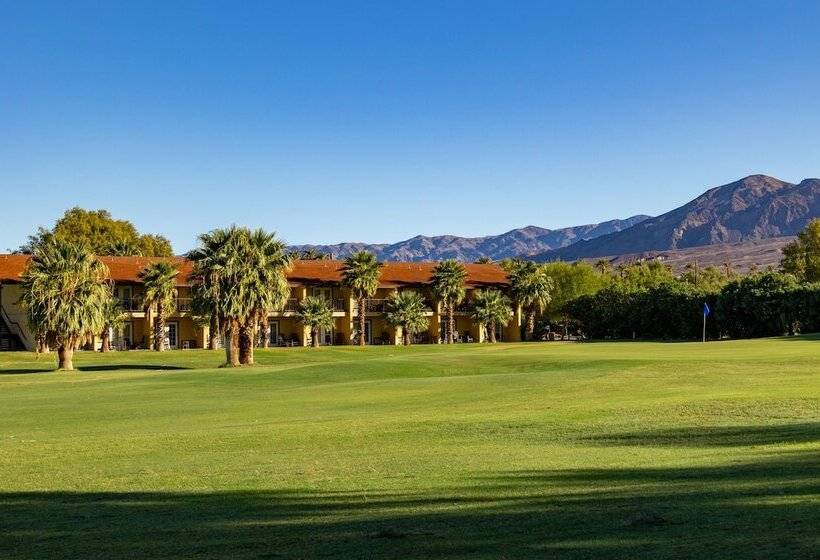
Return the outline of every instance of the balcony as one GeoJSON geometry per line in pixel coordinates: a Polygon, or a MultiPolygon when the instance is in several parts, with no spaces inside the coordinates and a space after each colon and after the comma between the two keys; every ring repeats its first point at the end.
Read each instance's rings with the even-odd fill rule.
{"type": "Polygon", "coordinates": [[[282,309],[282,312],[299,312],[299,300],[295,298],[289,298],[282,309]]]}
{"type": "Polygon", "coordinates": [[[387,309],[388,299],[366,299],[366,312],[371,313],[384,313],[387,309]]]}
{"type": "Polygon", "coordinates": [[[192,308],[192,302],[191,298],[175,298],[175,307],[176,313],[187,313],[191,312],[192,308]]]}
{"type": "Polygon", "coordinates": [[[454,312],[459,313],[469,313],[473,311],[475,307],[474,303],[470,301],[464,301],[455,306],[454,312]]]}
{"type": "Polygon", "coordinates": [[[331,305],[334,312],[342,312],[346,311],[345,300],[336,298],[332,300],[332,304],[331,305]]]}
{"type": "Polygon", "coordinates": [[[140,312],[144,311],[143,303],[141,298],[118,298],[119,303],[124,312],[140,312]]]}

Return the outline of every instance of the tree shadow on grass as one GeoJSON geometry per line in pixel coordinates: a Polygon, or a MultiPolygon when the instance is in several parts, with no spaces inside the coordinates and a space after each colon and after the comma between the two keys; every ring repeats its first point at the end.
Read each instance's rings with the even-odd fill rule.
{"type": "MultiPolygon", "coordinates": [[[[162,365],[140,364],[108,364],[102,365],[76,366],[75,371],[86,372],[99,372],[114,371],[135,370],[164,371],[187,370],[192,368],[182,366],[162,365]]],[[[0,369],[0,375],[25,374],[59,373],[70,375],[72,372],[61,372],[53,366],[49,367],[29,368],[4,369],[0,369]]]]}
{"type": "Polygon", "coordinates": [[[198,493],[141,492],[12,492],[0,493],[0,555],[3,559],[36,558],[327,558],[420,559],[437,558],[758,558],[815,558],[820,515],[817,453],[796,452],[757,462],[727,466],[680,469],[630,468],[503,472],[467,479],[462,486],[410,493],[318,492],[305,490],[198,493]]]}
{"type": "Polygon", "coordinates": [[[586,442],[592,442],[603,445],[632,446],[718,447],[729,446],[750,446],[820,442],[820,421],[775,425],[743,426],[721,427],[684,427],[668,430],[653,430],[596,435],[582,439],[586,442]]]}

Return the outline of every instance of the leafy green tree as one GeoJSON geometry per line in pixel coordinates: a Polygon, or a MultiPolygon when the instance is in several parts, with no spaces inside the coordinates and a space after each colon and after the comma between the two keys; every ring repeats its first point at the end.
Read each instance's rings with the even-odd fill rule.
{"type": "Polygon", "coordinates": [[[466,297],[466,284],[467,273],[465,267],[460,263],[451,259],[439,261],[433,271],[432,280],[432,289],[443,305],[446,317],[446,327],[445,340],[447,344],[452,344],[454,340],[456,306],[466,297]]]}
{"type": "Polygon", "coordinates": [[[794,313],[794,307],[789,304],[792,295],[799,287],[794,275],[775,272],[765,272],[752,274],[728,284],[721,292],[716,311],[723,330],[731,337],[744,338],[767,336],[778,336],[795,330],[797,317],[794,313]]]}
{"type": "Polygon", "coordinates": [[[536,314],[543,312],[551,300],[551,294],[553,287],[553,282],[547,273],[547,269],[543,266],[530,261],[526,261],[514,267],[509,271],[510,285],[511,292],[516,302],[524,309],[526,316],[526,340],[534,340],[536,314]]]}
{"type": "Polygon", "coordinates": [[[730,267],[724,266],[723,270],[717,268],[711,265],[701,269],[695,262],[687,264],[683,273],[679,276],[679,280],[690,285],[709,291],[720,291],[733,277],[733,272],[730,267]]]}
{"type": "Polygon", "coordinates": [[[365,346],[365,331],[366,321],[367,299],[373,297],[378,289],[382,263],[378,262],[374,254],[366,251],[361,251],[352,254],[344,259],[344,264],[342,270],[342,285],[350,289],[357,304],[358,316],[358,346],[365,346]]]}
{"type": "Polygon", "coordinates": [[[22,290],[21,303],[26,310],[33,329],[37,334],[58,347],[58,370],[73,370],[73,351],[88,334],[101,332],[105,321],[105,310],[113,296],[107,269],[92,253],[81,245],[61,240],[50,239],[37,245],[22,277],[22,290]]]}
{"type": "Polygon", "coordinates": [[[567,335],[568,316],[565,310],[566,305],[571,301],[579,297],[597,292],[605,285],[605,279],[589,264],[584,262],[568,263],[559,261],[542,264],[547,275],[551,279],[552,287],[550,294],[550,300],[545,308],[545,312],[550,319],[563,321],[564,327],[564,336],[567,335]]]}
{"type": "Polygon", "coordinates": [[[52,231],[41,227],[34,235],[30,236],[28,242],[19,248],[19,252],[32,253],[36,245],[53,238],[81,244],[95,254],[101,255],[112,254],[119,255],[172,256],[173,252],[170,242],[162,236],[149,234],[140,234],[132,223],[126,220],[115,220],[107,210],[87,210],[77,207],[68,210],[56,223],[52,231]]]}
{"type": "Polygon", "coordinates": [[[390,326],[402,328],[402,343],[406,346],[411,344],[413,335],[428,329],[429,319],[426,314],[428,310],[423,296],[417,292],[410,290],[405,290],[392,294],[388,300],[387,311],[385,318],[390,326]]]}
{"type": "Polygon", "coordinates": [[[147,313],[152,309],[156,312],[153,328],[153,340],[150,348],[156,351],[165,351],[164,341],[165,337],[165,319],[175,310],[176,290],[176,278],[180,271],[170,263],[165,261],[157,261],[146,266],[139,274],[144,286],[143,303],[147,313]]]}
{"type": "Polygon", "coordinates": [[[133,239],[118,239],[113,241],[103,253],[104,255],[119,256],[142,256],[142,251],[137,240],[133,239]]]}
{"type": "Polygon", "coordinates": [[[815,218],[809,222],[805,229],[798,234],[798,238],[783,248],[783,258],[781,262],[781,267],[784,272],[792,274],[801,281],[808,282],[820,282],[820,218],[815,218]]]}
{"type": "Polygon", "coordinates": [[[326,298],[318,296],[308,296],[301,301],[297,317],[298,321],[309,328],[311,333],[312,347],[320,347],[319,331],[323,328],[328,329],[333,328],[333,310],[330,306],[326,298]]]}
{"type": "Polygon", "coordinates": [[[621,288],[628,292],[640,291],[659,286],[674,280],[674,275],[670,267],[657,260],[650,260],[621,265],[617,268],[617,278],[615,281],[620,284],[621,288]]]}
{"type": "Polygon", "coordinates": [[[488,335],[488,339],[490,343],[496,343],[496,326],[508,324],[512,314],[511,301],[500,290],[494,289],[485,289],[477,292],[473,297],[473,302],[474,306],[471,312],[472,319],[480,322],[486,330],[488,335]]]}

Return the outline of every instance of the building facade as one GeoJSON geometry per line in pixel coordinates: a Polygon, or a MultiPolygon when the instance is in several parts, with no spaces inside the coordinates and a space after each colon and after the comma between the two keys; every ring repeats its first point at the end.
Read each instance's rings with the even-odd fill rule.
{"type": "MultiPolygon", "coordinates": [[[[341,345],[353,343],[358,323],[357,306],[349,290],[341,285],[343,262],[327,260],[295,261],[287,274],[291,294],[283,309],[269,314],[269,345],[274,346],[306,346],[310,344],[310,333],[296,318],[300,301],[309,295],[327,298],[333,308],[334,326],[320,332],[320,343],[324,345],[341,345]]],[[[427,331],[416,335],[415,343],[439,343],[443,337],[445,316],[441,304],[432,292],[431,279],[435,263],[408,263],[391,262],[383,264],[378,291],[367,303],[365,337],[367,344],[401,344],[401,332],[385,321],[387,301],[391,294],[403,290],[413,290],[422,294],[427,301],[429,324],[427,331]]],[[[125,323],[112,335],[112,347],[123,350],[148,348],[154,318],[153,310],[144,308],[142,301],[143,287],[138,275],[147,265],[161,259],[140,257],[99,257],[108,268],[115,294],[126,313],[125,323]]],[[[36,341],[23,310],[18,304],[20,297],[20,276],[25,269],[29,257],[25,255],[0,255],[0,350],[35,349],[36,341]]],[[[208,339],[208,326],[191,314],[191,287],[189,279],[193,263],[181,258],[169,259],[179,270],[175,310],[166,320],[166,343],[171,348],[193,349],[206,347],[208,339]]],[[[467,296],[456,310],[456,332],[460,342],[482,342],[486,335],[484,327],[470,318],[471,300],[477,290],[488,288],[505,289],[508,285],[507,274],[496,264],[466,264],[467,276],[466,286],[467,296]]],[[[521,341],[521,311],[516,309],[508,325],[499,325],[496,333],[499,340],[521,341]]],[[[97,336],[87,342],[91,348],[99,344],[97,336]]]]}

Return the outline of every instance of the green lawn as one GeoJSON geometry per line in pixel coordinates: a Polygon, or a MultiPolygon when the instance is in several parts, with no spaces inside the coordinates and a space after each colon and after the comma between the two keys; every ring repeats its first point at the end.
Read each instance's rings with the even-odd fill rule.
{"type": "Polygon", "coordinates": [[[820,337],[731,342],[666,344],[656,343],[524,344],[353,348],[258,350],[256,367],[218,370],[222,356],[215,352],[79,354],[79,373],[51,373],[52,358],[22,353],[0,353],[0,558],[458,558],[817,558],[820,547],[820,337]]]}

